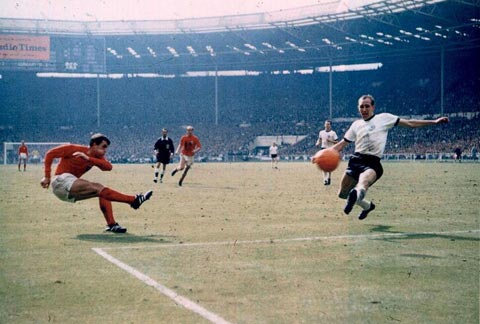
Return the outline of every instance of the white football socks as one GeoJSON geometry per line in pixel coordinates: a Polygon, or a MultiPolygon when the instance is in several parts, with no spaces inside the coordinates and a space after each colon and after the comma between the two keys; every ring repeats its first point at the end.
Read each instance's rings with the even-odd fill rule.
{"type": "Polygon", "coordinates": [[[356,204],[360,206],[363,210],[366,210],[370,208],[371,204],[371,202],[364,199],[363,200],[357,201],[356,204]]]}
{"type": "Polygon", "coordinates": [[[356,189],[358,194],[357,200],[356,203],[358,205],[363,209],[366,210],[370,208],[371,204],[371,202],[367,200],[364,199],[366,195],[366,189],[357,187],[356,189]]]}

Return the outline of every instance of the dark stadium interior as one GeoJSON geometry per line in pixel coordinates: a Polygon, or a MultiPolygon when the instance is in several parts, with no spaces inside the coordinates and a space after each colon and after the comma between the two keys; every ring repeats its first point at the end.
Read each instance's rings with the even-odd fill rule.
{"type": "MultiPolygon", "coordinates": [[[[332,118],[334,130],[342,137],[353,118],[358,116],[356,101],[361,94],[370,93],[377,99],[377,112],[388,112],[404,116],[426,115],[435,118],[443,112],[451,117],[452,123],[433,129],[421,129],[405,132],[401,129],[393,130],[385,153],[401,153],[452,152],[458,145],[466,151],[479,146],[480,80],[479,25],[474,19],[479,18],[479,7],[459,2],[445,2],[412,10],[347,20],[323,21],[315,25],[286,27],[281,26],[260,30],[246,29],[208,33],[186,33],[154,35],[145,34],[105,36],[106,47],[116,52],[106,51],[105,73],[145,73],[176,74],[175,78],[154,78],[126,77],[119,79],[97,78],[40,78],[32,71],[0,70],[0,141],[15,142],[22,140],[30,142],[64,142],[87,143],[90,133],[101,132],[109,135],[113,142],[109,155],[114,161],[134,161],[151,157],[154,143],[163,127],[168,127],[175,141],[183,134],[185,125],[192,124],[204,147],[200,155],[208,158],[235,154],[250,155],[249,144],[259,135],[308,135],[305,140],[291,147],[283,146],[280,154],[296,156],[309,155],[315,151],[314,143],[325,119],[332,118]],[[293,71],[334,64],[376,63],[383,63],[381,69],[366,71],[334,72],[332,76],[332,116],[329,110],[329,73],[314,72],[304,76],[293,71]],[[218,77],[218,111],[215,107],[215,77],[180,77],[188,71],[212,71],[216,68],[223,70],[253,70],[262,72],[257,76],[218,77]],[[178,50],[178,58],[167,51],[167,45],[178,50]],[[197,49],[197,55],[192,55],[185,49],[190,45],[197,49]],[[214,57],[205,49],[208,44],[217,50],[214,57]],[[129,54],[127,47],[135,48],[140,58],[129,54]],[[154,57],[147,48],[162,49],[154,57]],[[291,74],[274,74],[279,70],[289,70],[291,74]],[[415,35],[406,35],[398,30],[413,31],[415,35]],[[274,45],[277,50],[268,48],[263,43],[274,45]],[[297,48],[290,46],[287,42],[295,43],[297,48]],[[254,48],[246,48],[244,44],[251,44],[254,48]]],[[[74,35],[87,41],[91,35],[74,35]]]]}

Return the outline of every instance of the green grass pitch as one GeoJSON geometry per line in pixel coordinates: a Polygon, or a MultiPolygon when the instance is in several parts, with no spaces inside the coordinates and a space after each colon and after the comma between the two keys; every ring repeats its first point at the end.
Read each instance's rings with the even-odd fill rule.
{"type": "Polygon", "coordinates": [[[148,165],[114,165],[112,172],[90,171],[84,177],[131,195],[153,188],[153,198],[136,211],[124,204],[113,203],[116,220],[129,231],[124,235],[103,232],[104,222],[96,199],[70,204],[59,201],[51,192],[40,187],[43,170],[41,165],[29,165],[26,172],[18,172],[16,166],[0,166],[0,323],[209,323],[208,319],[190,310],[94,252],[98,248],[161,285],[230,323],[479,323],[480,217],[479,206],[480,164],[402,162],[384,163],[385,174],[369,191],[366,198],[374,201],[378,207],[363,221],[357,220],[358,206],[347,217],[342,211],[344,202],[336,197],[345,162],[334,172],[331,186],[323,186],[321,171],[308,162],[279,163],[280,170],[273,170],[269,163],[196,163],[189,173],[182,188],[178,186],[179,174],[171,178],[169,165],[162,185],[153,183],[153,169],[148,165]]]}

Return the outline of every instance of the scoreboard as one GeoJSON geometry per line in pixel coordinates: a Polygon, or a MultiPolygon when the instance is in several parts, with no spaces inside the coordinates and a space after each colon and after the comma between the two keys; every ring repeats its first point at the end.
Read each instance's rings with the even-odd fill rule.
{"type": "Polygon", "coordinates": [[[105,38],[101,37],[85,36],[86,37],[53,36],[11,35],[0,34],[0,71],[23,71],[46,72],[81,73],[106,73],[105,42],[105,38]]]}

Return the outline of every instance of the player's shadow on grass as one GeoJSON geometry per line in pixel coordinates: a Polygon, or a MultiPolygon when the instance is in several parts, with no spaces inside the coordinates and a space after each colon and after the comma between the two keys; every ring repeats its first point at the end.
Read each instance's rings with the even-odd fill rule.
{"type": "Polygon", "coordinates": [[[140,236],[128,233],[122,234],[102,233],[104,234],[80,234],[76,236],[76,239],[83,241],[100,242],[140,243],[146,243],[165,244],[173,242],[169,240],[169,236],[156,235],[140,236]]]}
{"type": "Polygon", "coordinates": [[[447,239],[454,241],[458,240],[461,241],[480,241],[479,237],[460,236],[460,234],[452,234],[430,233],[416,233],[395,231],[391,230],[392,226],[379,225],[374,227],[369,231],[374,232],[379,232],[389,234],[389,233],[394,234],[400,234],[397,236],[386,236],[382,238],[376,238],[373,240],[381,240],[386,241],[393,242],[401,240],[422,239],[440,238],[447,239]]]}

